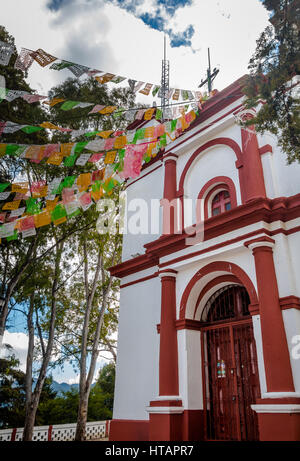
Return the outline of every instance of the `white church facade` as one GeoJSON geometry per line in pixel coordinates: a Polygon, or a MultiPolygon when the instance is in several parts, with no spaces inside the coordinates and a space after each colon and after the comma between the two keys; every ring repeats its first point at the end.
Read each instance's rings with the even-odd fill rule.
{"type": "Polygon", "coordinates": [[[207,101],[199,115],[189,128],[143,168],[139,177],[127,183],[127,199],[142,198],[150,205],[152,199],[174,200],[178,203],[177,217],[169,232],[165,232],[169,214],[167,207],[160,208],[163,215],[160,234],[124,235],[122,263],[112,268],[110,272],[121,280],[117,366],[113,417],[110,428],[110,440],[194,441],[199,440],[300,440],[300,164],[287,165],[285,155],[279,148],[273,135],[256,133],[253,127],[245,129],[237,121],[237,117],[251,116],[244,111],[240,79],[207,101]],[[193,238],[199,223],[200,239],[193,238]],[[200,226],[201,216],[204,220],[204,228],[200,226]]]}

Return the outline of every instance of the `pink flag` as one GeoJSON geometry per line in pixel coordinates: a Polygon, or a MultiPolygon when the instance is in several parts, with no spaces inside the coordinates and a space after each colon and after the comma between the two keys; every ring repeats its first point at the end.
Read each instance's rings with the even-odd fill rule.
{"type": "Polygon", "coordinates": [[[95,105],[91,111],[90,110],[89,114],[97,113],[98,112],[106,106],[102,105],[95,105]]]}
{"type": "Polygon", "coordinates": [[[25,101],[29,103],[29,104],[34,103],[47,98],[47,96],[45,96],[34,94],[24,94],[22,97],[25,101]]]}
{"type": "Polygon", "coordinates": [[[107,150],[109,150],[113,148],[115,141],[115,139],[113,138],[108,138],[105,143],[104,149],[107,150]]]}
{"type": "Polygon", "coordinates": [[[104,153],[96,153],[94,154],[90,157],[89,162],[95,163],[100,160],[100,157],[101,159],[104,155],[104,153]]]}

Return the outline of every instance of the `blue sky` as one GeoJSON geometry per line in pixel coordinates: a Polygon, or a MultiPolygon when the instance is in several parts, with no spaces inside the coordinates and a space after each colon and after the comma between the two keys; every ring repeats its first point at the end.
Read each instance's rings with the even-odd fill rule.
{"type": "MultiPolygon", "coordinates": [[[[193,25],[189,24],[183,32],[175,32],[168,27],[168,19],[176,13],[178,9],[192,5],[192,0],[157,0],[151,4],[153,7],[150,12],[141,12],[140,8],[143,3],[143,0],[113,0],[112,3],[138,18],[140,18],[146,25],[155,30],[165,32],[170,38],[170,47],[191,46],[191,39],[195,32],[193,25]]],[[[71,7],[72,3],[72,0],[50,0],[47,6],[52,11],[57,11],[62,7],[67,5],[71,7]]]]}

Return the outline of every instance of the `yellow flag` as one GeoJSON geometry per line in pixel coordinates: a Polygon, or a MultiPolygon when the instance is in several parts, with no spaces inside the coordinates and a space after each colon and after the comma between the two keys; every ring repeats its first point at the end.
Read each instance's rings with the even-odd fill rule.
{"type": "Polygon", "coordinates": [[[59,199],[58,195],[54,200],[51,201],[49,200],[46,201],[46,209],[47,211],[51,211],[54,210],[59,199]]]}
{"type": "Polygon", "coordinates": [[[115,74],[105,73],[104,75],[100,76],[96,76],[95,79],[101,84],[107,83],[108,82],[115,77],[115,74]]]}
{"type": "Polygon", "coordinates": [[[37,228],[40,227],[45,226],[51,223],[51,216],[49,211],[47,210],[35,215],[34,216],[35,227],[37,228]]]}
{"type": "Polygon", "coordinates": [[[63,156],[61,152],[55,152],[51,154],[51,155],[46,162],[47,164],[60,165],[63,159],[63,156]]]}
{"type": "Polygon", "coordinates": [[[0,144],[0,157],[4,155],[5,155],[6,149],[6,144],[0,144]]]}
{"type": "Polygon", "coordinates": [[[13,182],[11,191],[13,192],[20,193],[26,193],[28,190],[28,182],[20,182],[18,183],[14,183],[13,182]]]}
{"type": "Polygon", "coordinates": [[[110,135],[111,134],[113,133],[113,130],[107,130],[109,131],[104,131],[97,133],[97,136],[99,136],[105,139],[107,139],[110,135]]]}
{"type": "Polygon", "coordinates": [[[117,109],[117,106],[109,106],[105,107],[99,111],[99,113],[104,115],[105,114],[109,114],[113,112],[117,109]]]}
{"type": "Polygon", "coordinates": [[[103,191],[102,186],[100,189],[96,191],[92,191],[91,194],[91,196],[95,203],[96,202],[100,200],[100,199],[103,195],[103,191]]]}
{"type": "Polygon", "coordinates": [[[105,164],[112,164],[114,162],[116,155],[116,151],[108,151],[106,155],[104,161],[105,164]]]}
{"type": "Polygon", "coordinates": [[[65,216],[60,218],[52,223],[56,226],[57,226],[61,224],[66,221],[67,221],[67,217],[65,216]]]}
{"type": "Polygon", "coordinates": [[[84,173],[80,175],[79,175],[77,179],[77,185],[79,189],[80,193],[81,192],[87,189],[91,183],[91,174],[89,173],[84,173]]]}
{"type": "Polygon", "coordinates": [[[145,138],[153,138],[154,136],[154,125],[153,127],[149,127],[145,128],[145,138]]]}
{"type": "Polygon", "coordinates": [[[44,104],[48,104],[51,108],[52,107],[57,104],[61,102],[65,101],[65,99],[56,97],[54,98],[49,101],[45,101],[44,104]]]}
{"type": "Polygon", "coordinates": [[[2,210],[14,210],[18,209],[20,204],[20,200],[16,201],[14,201],[5,203],[3,207],[2,206],[2,210]]]}
{"type": "Polygon", "coordinates": [[[55,125],[50,122],[43,122],[43,123],[38,126],[40,126],[44,128],[49,129],[60,130],[60,127],[59,127],[55,125]]]}
{"type": "Polygon", "coordinates": [[[151,120],[153,114],[155,110],[156,109],[153,108],[146,110],[144,114],[144,120],[151,120]]]}
{"type": "Polygon", "coordinates": [[[72,148],[74,145],[74,143],[64,143],[60,145],[61,150],[61,154],[64,156],[69,156],[71,153],[72,148]]]}
{"type": "Polygon", "coordinates": [[[121,136],[117,137],[114,144],[114,148],[119,149],[123,148],[127,143],[127,137],[123,135],[124,136],[121,136]]]}

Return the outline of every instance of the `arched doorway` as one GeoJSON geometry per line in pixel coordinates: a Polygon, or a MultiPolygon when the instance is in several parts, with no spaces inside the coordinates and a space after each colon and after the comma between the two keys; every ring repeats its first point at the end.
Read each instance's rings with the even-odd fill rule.
{"type": "Polygon", "coordinates": [[[248,308],[250,302],[248,294],[245,288],[238,285],[229,285],[218,290],[207,302],[201,315],[202,331],[201,337],[202,345],[202,360],[205,430],[206,440],[258,440],[258,427],[256,413],[250,408],[260,396],[256,349],[251,317],[248,308]]]}

